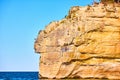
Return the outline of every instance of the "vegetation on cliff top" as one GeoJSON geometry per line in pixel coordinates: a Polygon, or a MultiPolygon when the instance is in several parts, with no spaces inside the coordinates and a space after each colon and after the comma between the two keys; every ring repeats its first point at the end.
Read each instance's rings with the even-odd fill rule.
{"type": "Polygon", "coordinates": [[[105,3],[103,2],[108,3],[115,3],[113,2],[118,3],[120,2],[120,0],[100,0],[100,2],[101,2],[105,3]]]}

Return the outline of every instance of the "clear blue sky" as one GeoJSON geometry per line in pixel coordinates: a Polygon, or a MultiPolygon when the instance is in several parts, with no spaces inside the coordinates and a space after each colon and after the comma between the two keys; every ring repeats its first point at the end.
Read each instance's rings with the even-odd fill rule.
{"type": "Polygon", "coordinates": [[[0,71],[38,71],[39,61],[39,54],[35,54],[34,49],[34,39],[36,38],[39,31],[40,30],[44,29],[44,28],[49,22],[59,20],[63,18],[64,18],[65,14],[66,16],[71,6],[84,6],[90,4],[92,4],[93,0],[0,0],[0,71]]]}

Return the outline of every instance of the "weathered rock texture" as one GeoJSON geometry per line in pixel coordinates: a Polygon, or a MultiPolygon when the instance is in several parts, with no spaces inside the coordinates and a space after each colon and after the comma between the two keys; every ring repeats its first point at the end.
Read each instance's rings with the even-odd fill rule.
{"type": "Polygon", "coordinates": [[[100,4],[96,4],[92,6],[81,7],[77,6],[71,8],[68,15],[63,19],[59,21],[53,22],[52,22],[47,26],[46,26],[45,30],[40,31],[34,46],[36,52],[41,54],[40,61],[40,66],[39,73],[41,78],[101,78],[116,79],[120,79],[120,6],[116,4],[115,5],[111,4],[106,5],[100,4]]]}

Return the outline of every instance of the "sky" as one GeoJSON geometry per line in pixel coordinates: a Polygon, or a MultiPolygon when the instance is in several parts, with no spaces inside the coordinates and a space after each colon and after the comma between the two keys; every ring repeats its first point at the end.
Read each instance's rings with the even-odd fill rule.
{"type": "MultiPolygon", "coordinates": [[[[73,6],[85,6],[93,3],[93,0],[0,0],[0,71],[38,71],[39,65],[39,58],[40,54],[36,54],[34,50],[34,44],[35,40],[37,37],[39,30],[43,30],[47,24],[48,25],[51,21],[57,21],[64,18],[68,13],[69,9],[73,6]]],[[[95,0],[97,1],[99,0],[95,0]]]]}

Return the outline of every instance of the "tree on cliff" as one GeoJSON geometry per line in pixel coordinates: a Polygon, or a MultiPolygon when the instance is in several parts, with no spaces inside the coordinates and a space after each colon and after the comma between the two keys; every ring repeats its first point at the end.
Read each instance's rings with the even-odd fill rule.
{"type": "Polygon", "coordinates": [[[103,2],[108,3],[115,3],[113,2],[118,3],[120,2],[120,0],[100,0],[100,2],[101,2],[105,3],[103,2]]]}

